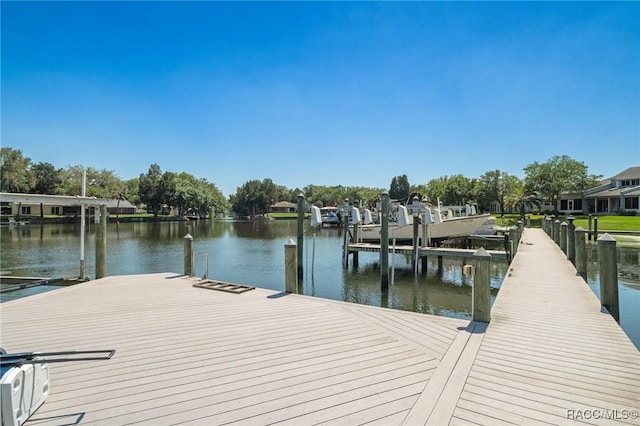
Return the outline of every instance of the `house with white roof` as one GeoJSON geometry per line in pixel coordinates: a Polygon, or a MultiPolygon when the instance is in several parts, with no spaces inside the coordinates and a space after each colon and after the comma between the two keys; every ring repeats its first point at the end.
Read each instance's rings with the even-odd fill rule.
{"type": "MultiPolygon", "coordinates": [[[[639,200],[640,196],[640,166],[633,166],[612,177],[602,180],[599,185],[583,192],[565,193],[560,195],[559,211],[564,214],[618,214],[623,212],[640,214],[639,200]]],[[[555,206],[546,203],[541,210],[551,212],[555,206]]]]}
{"type": "Polygon", "coordinates": [[[584,197],[588,210],[584,213],[612,213],[629,212],[633,211],[640,215],[640,208],[639,204],[640,194],[640,166],[631,167],[612,177],[605,180],[598,186],[585,191],[584,197]]]}

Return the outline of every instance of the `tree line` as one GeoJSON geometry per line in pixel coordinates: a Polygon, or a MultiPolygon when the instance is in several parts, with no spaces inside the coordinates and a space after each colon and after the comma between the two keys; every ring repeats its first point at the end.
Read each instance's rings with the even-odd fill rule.
{"type": "MultiPolygon", "coordinates": [[[[172,207],[180,216],[189,213],[204,216],[212,212],[225,213],[232,211],[241,216],[255,216],[269,212],[270,206],[282,200],[296,203],[299,194],[303,194],[307,202],[319,206],[339,206],[347,198],[368,207],[373,206],[383,191],[388,190],[392,199],[403,199],[418,193],[422,199],[434,203],[439,199],[443,205],[462,205],[476,202],[480,210],[488,211],[497,205],[499,212],[524,212],[527,207],[534,208],[548,202],[558,211],[560,194],[568,192],[580,193],[596,185],[602,176],[589,174],[587,165],[564,155],[553,157],[544,163],[534,162],[524,167],[525,178],[521,179],[498,169],[488,171],[476,178],[469,178],[461,174],[438,177],[423,184],[411,185],[406,175],[392,177],[389,189],[368,187],[308,185],[302,188],[290,189],[269,179],[247,181],[226,199],[214,183],[185,173],[163,172],[158,164],[153,164],[137,178],[122,180],[111,170],[86,168],[87,180],[86,195],[99,198],[126,200],[137,206],[145,205],[148,211],[157,215],[172,207]]],[[[58,168],[47,162],[34,163],[19,150],[3,146],[0,150],[0,192],[11,192],[62,195],[79,195],[81,190],[82,165],[58,168]]]]}

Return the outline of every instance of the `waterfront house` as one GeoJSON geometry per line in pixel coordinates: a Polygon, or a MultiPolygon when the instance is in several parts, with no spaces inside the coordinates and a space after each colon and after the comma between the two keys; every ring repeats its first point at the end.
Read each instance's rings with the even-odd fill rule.
{"type": "MultiPolygon", "coordinates": [[[[80,215],[80,207],[76,205],[69,205],[48,201],[42,203],[36,202],[3,202],[1,204],[1,214],[15,216],[33,216],[37,217],[47,215],[61,216],[70,215],[80,215]]],[[[119,205],[116,199],[107,200],[107,210],[110,215],[121,214],[133,214],[137,213],[137,207],[133,205],[127,200],[120,200],[119,205]]],[[[93,214],[93,206],[88,209],[89,214],[93,214]]],[[[49,200],[54,199],[55,201],[56,196],[47,196],[49,200]]],[[[25,194],[28,196],[32,194],[25,194]]]]}
{"type": "Polygon", "coordinates": [[[640,197],[640,166],[635,166],[627,169],[616,175],[601,182],[599,186],[590,189],[585,192],[585,197],[588,207],[587,213],[610,213],[631,212],[640,213],[639,199],[640,197]]]}
{"type": "Polygon", "coordinates": [[[297,210],[297,205],[293,203],[286,201],[280,201],[270,206],[270,212],[273,213],[295,213],[297,210]]]}
{"type": "MultiPolygon", "coordinates": [[[[618,214],[622,213],[633,214],[640,214],[640,166],[630,167],[614,176],[601,181],[598,186],[589,189],[581,193],[566,193],[560,195],[559,211],[565,214],[618,214]]],[[[549,205],[545,205],[542,210],[549,211],[553,210],[553,206],[549,205]]]]}

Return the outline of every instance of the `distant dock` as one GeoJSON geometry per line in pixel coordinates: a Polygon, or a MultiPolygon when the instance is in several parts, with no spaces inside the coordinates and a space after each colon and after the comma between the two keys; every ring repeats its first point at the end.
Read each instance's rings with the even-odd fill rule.
{"type": "MultiPolygon", "coordinates": [[[[440,248],[442,247],[419,247],[419,257],[437,256],[452,257],[471,258],[476,249],[440,248]]],[[[357,252],[380,252],[380,244],[358,243],[348,244],[348,249],[350,253],[357,252]]],[[[388,251],[404,254],[411,254],[415,252],[413,246],[399,245],[394,247],[390,246],[388,251]]],[[[486,250],[494,259],[506,260],[507,256],[506,252],[497,250],[486,250]]]]}

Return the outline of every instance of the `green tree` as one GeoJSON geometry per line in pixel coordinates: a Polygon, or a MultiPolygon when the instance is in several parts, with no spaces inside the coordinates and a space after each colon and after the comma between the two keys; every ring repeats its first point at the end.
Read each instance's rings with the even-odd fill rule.
{"type": "Polygon", "coordinates": [[[123,184],[114,171],[104,169],[100,170],[91,167],[85,168],[80,165],[66,167],[59,172],[59,188],[57,192],[63,195],[81,195],[82,189],[82,180],[83,170],[86,170],[86,196],[107,199],[116,199],[122,191],[123,184]]]}
{"type": "Polygon", "coordinates": [[[407,198],[410,194],[411,186],[410,186],[408,178],[406,174],[402,174],[404,175],[394,177],[391,182],[390,186],[389,195],[391,199],[403,199],[407,198]]]}
{"type": "Polygon", "coordinates": [[[139,206],[141,202],[140,200],[139,187],[139,178],[136,177],[123,182],[123,197],[119,199],[125,199],[135,206],[139,206]]]}
{"type": "Polygon", "coordinates": [[[476,183],[475,179],[470,179],[458,174],[451,176],[445,176],[433,179],[428,182],[424,188],[424,194],[431,203],[436,203],[438,198],[443,205],[463,205],[468,202],[472,201],[475,197],[475,187],[476,183]]]}
{"type": "Polygon", "coordinates": [[[505,203],[506,208],[511,211],[518,211],[520,214],[520,218],[524,220],[526,211],[527,209],[540,208],[542,204],[542,200],[535,194],[527,194],[525,191],[525,187],[523,183],[519,182],[506,198],[505,203]]]}
{"type": "Polygon", "coordinates": [[[160,213],[163,203],[165,195],[163,194],[162,181],[163,176],[159,165],[154,163],[150,167],[146,174],[141,174],[139,178],[139,194],[140,202],[146,204],[148,210],[149,210],[156,216],[160,213]]]}
{"type": "Polygon", "coordinates": [[[28,157],[24,157],[21,150],[4,147],[0,149],[0,191],[4,192],[21,193],[29,193],[35,185],[35,179],[31,169],[31,159],[28,157]]]}
{"type": "Polygon", "coordinates": [[[507,199],[521,183],[517,177],[496,169],[485,173],[479,178],[476,192],[479,205],[483,210],[488,210],[492,202],[498,202],[501,215],[504,215],[507,199]]]}
{"type": "Polygon", "coordinates": [[[587,189],[597,184],[601,176],[588,174],[588,166],[566,155],[553,157],[544,163],[535,162],[528,165],[524,168],[525,175],[525,193],[531,194],[536,193],[545,201],[549,201],[553,205],[556,212],[558,211],[560,194],[567,192],[583,192],[587,189]]]}
{"type": "Polygon", "coordinates": [[[261,212],[259,210],[259,195],[261,182],[258,180],[251,180],[246,182],[240,187],[238,187],[236,193],[230,197],[232,208],[238,215],[254,217],[261,212]]]}
{"type": "Polygon", "coordinates": [[[41,162],[33,165],[31,168],[35,181],[33,191],[37,194],[45,194],[54,195],[58,193],[61,182],[61,170],[55,168],[53,164],[46,162],[41,162]]]}

